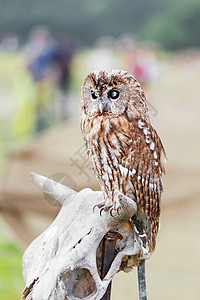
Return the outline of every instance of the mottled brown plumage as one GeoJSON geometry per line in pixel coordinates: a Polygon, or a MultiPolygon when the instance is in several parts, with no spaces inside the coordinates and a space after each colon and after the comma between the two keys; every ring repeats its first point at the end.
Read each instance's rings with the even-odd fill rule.
{"type": "Polygon", "coordinates": [[[158,230],[159,223],[161,194],[163,190],[161,177],[164,172],[163,160],[166,156],[162,143],[157,133],[150,122],[146,100],[145,96],[140,85],[134,77],[126,72],[117,70],[115,71],[103,71],[89,74],[84,81],[82,89],[82,108],[81,127],[88,154],[91,160],[94,172],[97,177],[104,195],[105,201],[99,205],[106,211],[112,209],[119,211],[120,206],[119,201],[120,194],[126,195],[136,201],[139,209],[136,217],[134,221],[140,234],[145,234],[147,239],[147,245],[150,251],[154,251],[156,237],[158,230]]]}

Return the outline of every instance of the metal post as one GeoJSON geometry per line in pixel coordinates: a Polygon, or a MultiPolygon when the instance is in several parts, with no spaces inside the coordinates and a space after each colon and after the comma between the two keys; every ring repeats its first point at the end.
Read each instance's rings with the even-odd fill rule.
{"type": "Polygon", "coordinates": [[[139,263],[138,268],[138,276],[139,292],[139,300],[147,300],[146,289],[145,271],[145,260],[143,260],[139,263]]]}
{"type": "MultiPolygon", "coordinates": [[[[143,260],[139,263],[138,268],[138,277],[139,293],[139,300],[147,300],[146,284],[145,271],[145,260],[143,260]]],[[[143,244],[145,247],[146,245],[146,237],[144,237],[142,238],[143,244]]]]}
{"type": "MultiPolygon", "coordinates": [[[[101,279],[103,279],[106,275],[109,270],[112,263],[114,259],[115,255],[115,249],[116,241],[117,239],[121,239],[123,238],[122,235],[116,232],[109,232],[104,236],[103,243],[102,261],[101,270],[101,279]]],[[[111,292],[111,284],[113,282],[110,282],[110,284],[109,284],[106,292],[102,298],[100,299],[103,300],[110,300],[111,292]]]]}

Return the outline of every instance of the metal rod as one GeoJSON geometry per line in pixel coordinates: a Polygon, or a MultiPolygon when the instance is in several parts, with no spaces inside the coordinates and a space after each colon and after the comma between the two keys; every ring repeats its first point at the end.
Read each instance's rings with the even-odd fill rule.
{"type": "Polygon", "coordinates": [[[138,276],[139,292],[139,300],[147,300],[146,287],[145,270],[145,260],[143,260],[139,263],[138,268],[138,276]]]}
{"type": "MultiPolygon", "coordinates": [[[[123,238],[122,235],[116,232],[109,232],[104,236],[103,243],[102,261],[101,270],[101,279],[103,279],[106,275],[107,274],[114,259],[115,255],[115,249],[116,241],[117,239],[121,239],[123,238]]],[[[101,299],[102,300],[110,300],[111,294],[111,286],[112,282],[109,283],[106,293],[104,295],[101,299]]]]}

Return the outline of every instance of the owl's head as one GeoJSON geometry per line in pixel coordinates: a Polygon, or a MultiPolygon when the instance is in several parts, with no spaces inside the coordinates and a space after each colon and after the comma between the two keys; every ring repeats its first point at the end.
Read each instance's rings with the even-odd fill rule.
{"type": "Polygon", "coordinates": [[[141,86],[135,78],[130,74],[124,71],[118,70],[113,70],[109,71],[102,71],[90,73],[85,79],[83,83],[82,90],[82,99],[81,104],[82,108],[82,112],[89,116],[97,116],[101,115],[109,117],[116,117],[123,114],[128,111],[133,113],[133,115],[138,116],[148,117],[148,111],[147,107],[146,98],[142,90],[141,86]]]}

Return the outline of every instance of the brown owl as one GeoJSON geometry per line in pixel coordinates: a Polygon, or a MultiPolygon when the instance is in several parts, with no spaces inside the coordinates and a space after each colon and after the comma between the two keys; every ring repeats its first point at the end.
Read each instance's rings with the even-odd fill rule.
{"type": "Polygon", "coordinates": [[[133,220],[140,235],[145,235],[148,247],[150,252],[154,250],[156,237],[159,225],[161,194],[163,190],[161,176],[165,172],[163,162],[166,157],[165,151],[161,141],[157,133],[151,124],[148,112],[146,98],[140,84],[133,76],[124,71],[118,70],[100,71],[89,74],[85,79],[82,88],[82,96],[81,107],[82,111],[81,122],[81,127],[88,154],[91,161],[94,172],[97,177],[104,195],[104,201],[98,206],[105,211],[109,210],[111,214],[115,211],[119,213],[120,209],[119,196],[123,194],[136,201],[139,209],[136,216],[133,220]]]}

